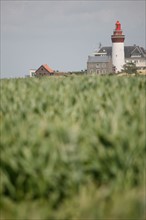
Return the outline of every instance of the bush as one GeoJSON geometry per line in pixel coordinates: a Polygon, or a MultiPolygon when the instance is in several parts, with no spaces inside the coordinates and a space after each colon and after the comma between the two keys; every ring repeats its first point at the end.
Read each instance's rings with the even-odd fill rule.
{"type": "Polygon", "coordinates": [[[135,64],[136,63],[130,62],[128,63],[126,63],[123,67],[123,71],[127,73],[128,74],[137,74],[137,68],[135,64]]]}

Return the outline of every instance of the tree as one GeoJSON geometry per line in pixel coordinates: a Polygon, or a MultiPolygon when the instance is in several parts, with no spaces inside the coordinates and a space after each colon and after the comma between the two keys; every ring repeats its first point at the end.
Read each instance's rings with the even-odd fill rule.
{"type": "Polygon", "coordinates": [[[133,73],[137,74],[137,68],[135,64],[136,63],[130,62],[126,63],[123,67],[123,71],[129,74],[133,74],[133,73]]]}

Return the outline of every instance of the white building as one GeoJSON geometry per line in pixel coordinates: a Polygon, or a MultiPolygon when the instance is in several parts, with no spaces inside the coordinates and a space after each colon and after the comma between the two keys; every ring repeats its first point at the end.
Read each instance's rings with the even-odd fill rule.
{"type": "Polygon", "coordinates": [[[29,77],[33,77],[35,75],[36,69],[30,69],[29,72],[29,77]]]}
{"type": "Polygon", "coordinates": [[[122,32],[121,27],[121,25],[119,21],[117,21],[115,25],[116,25],[116,27],[114,31],[112,37],[111,35],[112,45],[112,63],[115,69],[116,74],[117,72],[121,72],[122,69],[124,64],[125,64],[124,46],[124,41],[125,37],[122,32]]]}

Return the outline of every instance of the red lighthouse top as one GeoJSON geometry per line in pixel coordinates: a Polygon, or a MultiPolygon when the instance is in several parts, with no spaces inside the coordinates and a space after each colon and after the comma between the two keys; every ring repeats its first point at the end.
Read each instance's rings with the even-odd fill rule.
{"type": "Polygon", "coordinates": [[[121,29],[121,25],[119,21],[117,21],[115,25],[116,25],[115,31],[116,30],[120,31],[121,29]]]}
{"type": "Polygon", "coordinates": [[[111,37],[112,42],[115,43],[113,42],[119,43],[124,42],[125,37],[122,32],[121,25],[121,24],[118,20],[115,25],[115,30],[113,31],[113,35],[111,37]]]}

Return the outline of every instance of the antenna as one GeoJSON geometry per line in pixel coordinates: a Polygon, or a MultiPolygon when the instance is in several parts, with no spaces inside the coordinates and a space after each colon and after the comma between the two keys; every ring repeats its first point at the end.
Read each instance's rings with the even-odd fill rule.
{"type": "Polygon", "coordinates": [[[99,49],[101,49],[102,45],[100,41],[99,44],[99,49]]]}

